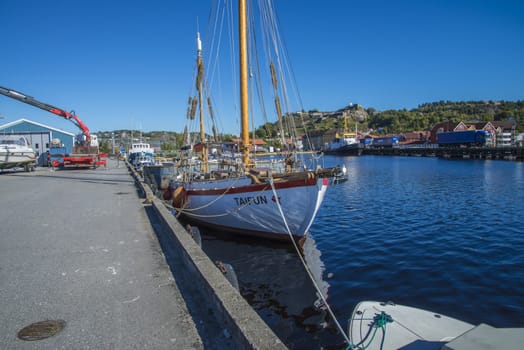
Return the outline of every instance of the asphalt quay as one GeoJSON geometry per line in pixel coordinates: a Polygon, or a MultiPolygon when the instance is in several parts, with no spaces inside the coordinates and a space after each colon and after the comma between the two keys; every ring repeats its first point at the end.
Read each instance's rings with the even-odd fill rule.
{"type": "MultiPolygon", "coordinates": [[[[35,172],[5,172],[0,175],[0,190],[2,202],[0,213],[0,349],[192,349],[215,348],[218,343],[200,329],[207,320],[191,313],[161,249],[155,231],[155,224],[138,191],[134,180],[123,163],[110,160],[106,168],[83,170],[53,170],[39,167],[35,172]],[[40,321],[60,321],[63,328],[54,335],[40,340],[21,340],[18,333],[25,327],[40,321]]],[[[32,329],[33,335],[38,334],[42,337],[51,334],[48,327],[32,329]]]]}
{"type": "Polygon", "coordinates": [[[124,162],[109,158],[107,167],[95,169],[58,170],[39,168],[34,172],[0,172],[0,191],[4,208],[0,212],[0,324],[0,349],[283,349],[287,348],[223,275],[176,219],[160,199],[156,198],[138,174],[124,162]]]}

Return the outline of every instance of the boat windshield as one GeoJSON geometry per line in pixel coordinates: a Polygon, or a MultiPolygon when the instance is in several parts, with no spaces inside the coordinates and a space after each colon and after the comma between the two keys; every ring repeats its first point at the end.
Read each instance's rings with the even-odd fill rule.
{"type": "Polygon", "coordinates": [[[8,145],[12,145],[27,146],[28,142],[27,141],[24,137],[9,135],[4,135],[0,137],[0,144],[8,145]]]}

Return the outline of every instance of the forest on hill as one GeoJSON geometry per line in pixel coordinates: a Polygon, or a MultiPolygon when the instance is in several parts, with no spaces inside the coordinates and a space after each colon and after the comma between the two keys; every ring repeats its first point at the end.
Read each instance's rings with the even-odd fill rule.
{"type": "MultiPolygon", "coordinates": [[[[292,114],[297,126],[299,119],[303,119],[308,132],[314,131],[319,132],[343,128],[344,124],[344,114],[348,115],[350,122],[349,128],[354,128],[356,123],[359,130],[368,130],[378,134],[396,134],[415,131],[430,130],[435,124],[448,121],[457,122],[463,121],[468,122],[515,120],[519,131],[524,131],[524,101],[467,101],[461,102],[443,101],[420,104],[417,108],[409,109],[379,111],[373,108],[365,108],[360,105],[351,104],[334,112],[321,112],[317,110],[292,114]]],[[[271,125],[267,124],[257,129],[257,136],[262,137],[275,132],[276,123],[271,125]]]]}
{"type": "MultiPolygon", "coordinates": [[[[425,103],[411,110],[404,109],[379,111],[371,107],[367,108],[357,104],[351,104],[336,111],[324,112],[316,110],[304,111],[284,117],[284,123],[286,118],[294,118],[294,125],[304,125],[305,127],[297,129],[299,133],[320,133],[333,129],[342,129],[344,125],[344,114],[349,117],[351,130],[356,126],[361,130],[368,130],[375,134],[397,134],[416,131],[430,130],[435,124],[448,121],[457,122],[469,122],[515,120],[518,132],[524,132],[524,100],[517,101],[466,101],[460,102],[444,101],[425,103]]],[[[165,150],[175,150],[181,148],[184,134],[170,131],[159,131],[143,132],[127,130],[112,131],[99,132],[100,137],[106,142],[110,142],[112,135],[116,136],[116,145],[131,143],[133,132],[147,140],[156,140],[165,150]]],[[[275,138],[278,133],[277,122],[262,125],[255,129],[255,136],[259,138],[275,138]]],[[[239,136],[222,134],[221,139],[227,141],[239,136]]]]}
{"type": "Polygon", "coordinates": [[[435,124],[448,121],[457,122],[483,122],[494,121],[515,120],[520,131],[524,130],[524,101],[518,101],[514,102],[506,101],[475,101],[461,102],[439,101],[441,102],[425,103],[420,105],[416,108],[411,110],[390,110],[379,112],[372,109],[367,110],[369,117],[366,125],[370,128],[376,130],[383,128],[390,133],[398,133],[431,129],[435,124]]]}

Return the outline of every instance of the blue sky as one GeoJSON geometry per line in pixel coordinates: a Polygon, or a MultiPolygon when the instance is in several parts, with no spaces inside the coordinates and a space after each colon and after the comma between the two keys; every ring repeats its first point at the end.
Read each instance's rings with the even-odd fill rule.
{"type": "MultiPolygon", "coordinates": [[[[478,1],[423,1],[275,0],[276,8],[305,110],[337,110],[351,102],[380,110],[414,108],[420,103],[444,100],[524,100],[524,2],[520,0],[478,1]]],[[[67,110],[74,110],[92,131],[123,129],[161,130],[181,132],[185,124],[186,105],[192,82],[197,24],[204,34],[211,1],[195,0],[102,1],[98,0],[28,0],[24,1],[0,1],[1,45],[0,85],[24,92],[39,100],[67,110]]],[[[74,132],[74,125],[51,114],[0,95],[0,123],[26,118],[74,132]]],[[[237,133],[235,117],[222,117],[223,133],[237,133]]]]}

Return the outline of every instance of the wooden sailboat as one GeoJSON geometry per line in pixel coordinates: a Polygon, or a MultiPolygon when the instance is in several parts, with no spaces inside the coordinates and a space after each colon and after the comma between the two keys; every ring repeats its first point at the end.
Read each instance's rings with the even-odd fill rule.
{"type": "MultiPolygon", "coordinates": [[[[329,178],[335,175],[337,168],[324,169],[317,166],[307,169],[304,164],[297,161],[294,153],[289,152],[281,159],[286,164],[280,168],[267,166],[260,167],[260,162],[251,153],[249,129],[248,78],[247,13],[246,0],[240,0],[238,9],[239,19],[240,104],[241,118],[241,142],[239,146],[240,158],[222,156],[211,162],[209,156],[209,143],[204,132],[203,109],[203,64],[199,34],[197,38],[197,98],[190,101],[190,119],[194,118],[196,108],[199,109],[200,136],[199,157],[184,157],[179,164],[179,174],[177,180],[172,182],[168,196],[179,215],[194,224],[212,229],[277,240],[299,240],[306,235],[321,205],[329,183],[329,178]],[[295,169],[299,162],[300,170],[295,169]]],[[[278,117],[282,116],[278,99],[276,105],[278,117]]],[[[276,88],[274,70],[272,66],[274,86],[276,88]]]]}

